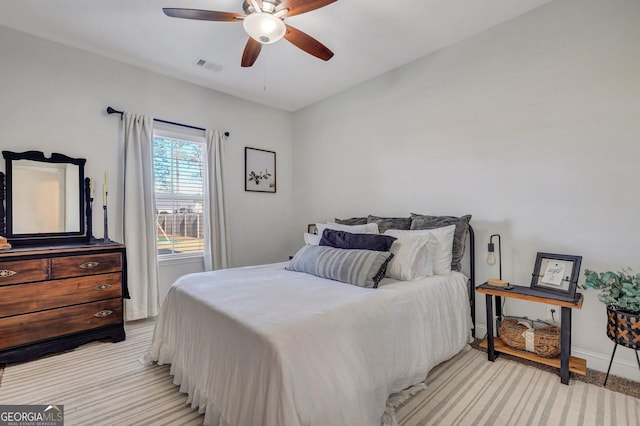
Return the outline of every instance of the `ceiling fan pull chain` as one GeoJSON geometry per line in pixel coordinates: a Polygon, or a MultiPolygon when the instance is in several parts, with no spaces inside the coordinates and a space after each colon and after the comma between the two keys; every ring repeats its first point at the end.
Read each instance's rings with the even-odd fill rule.
{"type": "Polygon", "coordinates": [[[267,90],[267,67],[268,59],[268,55],[267,53],[264,57],[263,79],[263,91],[266,92],[267,90]]]}

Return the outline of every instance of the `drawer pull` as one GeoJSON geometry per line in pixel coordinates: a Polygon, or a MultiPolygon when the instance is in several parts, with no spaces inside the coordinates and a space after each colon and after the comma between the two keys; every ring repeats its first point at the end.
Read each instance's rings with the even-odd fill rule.
{"type": "Polygon", "coordinates": [[[109,310],[103,310],[94,314],[95,317],[100,318],[104,318],[109,316],[113,314],[113,311],[109,310]]]}
{"type": "Polygon", "coordinates": [[[96,267],[100,264],[97,262],[93,261],[89,261],[80,265],[80,268],[85,269],[91,269],[96,267]]]}
{"type": "Polygon", "coordinates": [[[0,270],[0,278],[5,278],[10,277],[16,274],[16,272],[11,270],[0,270]]]}
{"type": "Polygon", "coordinates": [[[106,290],[112,287],[111,286],[110,284],[100,284],[94,287],[94,289],[98,291],[106,290]]]}

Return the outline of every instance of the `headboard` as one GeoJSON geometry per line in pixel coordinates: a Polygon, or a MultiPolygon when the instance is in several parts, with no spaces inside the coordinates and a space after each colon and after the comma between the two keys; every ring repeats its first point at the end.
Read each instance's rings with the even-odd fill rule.
{"type": "Polygon", "coordinates": [[[475,326],[476,322],[475,305],[475,292],[476,294],[475,286],[476,288],[475,279],[475,240],[473,228],[470,224],[468,229],[469,249],[468,251],[469,255],[469,268],[470,266],[469,275],[468,287],[469,295],[469,301],[471,310],[472,324],[472,336],[476,337],[475,336],[475,326]]]}

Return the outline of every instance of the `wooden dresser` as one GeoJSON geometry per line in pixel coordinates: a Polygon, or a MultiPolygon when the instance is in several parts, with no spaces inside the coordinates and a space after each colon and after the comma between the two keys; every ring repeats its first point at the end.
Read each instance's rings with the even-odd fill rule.
{"type": "Polygon", "coordinates": [[[116,343],[125,339],[123,315],[123,296],[126,291],[126,262],[124,245],[116,243],[103,244],[82,244],[57,247],[11,249],[0,253],[0,363],[23,361],[48,353],[67,350],[90,341],[108,339],[116,343]]]}

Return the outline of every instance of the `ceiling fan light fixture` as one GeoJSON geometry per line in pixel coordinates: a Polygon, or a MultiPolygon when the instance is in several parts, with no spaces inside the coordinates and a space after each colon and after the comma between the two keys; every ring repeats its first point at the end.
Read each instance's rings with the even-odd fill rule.
{"type": "Polygon", "coordinates": [[[253,13],[244,17],[243,24],[244,28],[248,35],[257,41],[263,44],[270,44],[278,41],[285,35],[286,31],[285,23],[281,19],[276,17],[269,13],[253,13]]]}

